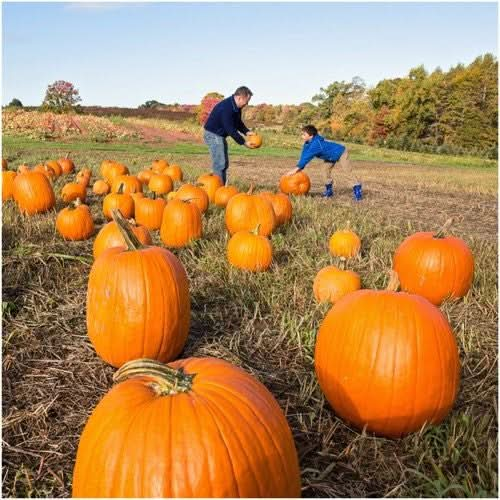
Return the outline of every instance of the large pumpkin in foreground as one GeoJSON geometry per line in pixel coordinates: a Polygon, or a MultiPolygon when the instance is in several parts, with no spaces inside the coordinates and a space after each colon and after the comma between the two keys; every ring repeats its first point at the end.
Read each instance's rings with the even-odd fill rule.
{"type": "Polygon", "coordinates": [[[282,192],[286,194],[303,195],[308,193],[310,189],[311,185],[310,178],[304,171],[300,171],[292,175],[283,175],[280,179],[279,183],[279,187],[282,192]]]}
{"type": "Polygon", "coordinates": [[[119,247],[109,248],[95,260],[90,272],[87,295],[87,329],[89,337],[99,356],[111,365],[118,367],[130,360],[145,357],[153,358],[162,361],[171,361],[179,355],[187,338],[190,321],[190,300],[188,279],[184,268],[178,258],[168,250],[154,246],[143,246],[131,230],[128,224],[116,209],[112,214],[123,233],[127,248],[119,247]]]}
{"type": "Polygon", "coordinates": [[[393,263],[394,270],[398,273],[403,290],[423,296],[436,305],[440,305],[445,299],[457,299],[464,296],[470,289],[474,273],[474,257],[469,247],[462,239],[450,236],[445,237],[443,231],[436,234],[429,232],[418,232],[405,239],[396,250],[393,263]]]}
{"type": "Polygon", "coordinates": [[[424,423],[438,424],[445,418],[453,406],[458,391],[460,368],[458,350],[450,325],[439,309],[420,296],[392,291],[358,290],[347,295],[334,305],[320,326],[315,349],[315,368],[320,386],[336,414],[360,429],[366,428],[380,435],[395,438],[419,430],[424,423]]]}
{"type": "Polygon", "coordinates": [[[189,358],[165,365],[147,360],[137,360],[122,367],[115,375],[116,384],[101,400],[87,422],[79,442],[73,478],[73,497],[154,497],[173,498],[196,497],[249,497],[272,498],[301,496],[300,473],[294,441],[285,416],[271,393],[251,375],[225,361],[212,358],[189,358]]]}

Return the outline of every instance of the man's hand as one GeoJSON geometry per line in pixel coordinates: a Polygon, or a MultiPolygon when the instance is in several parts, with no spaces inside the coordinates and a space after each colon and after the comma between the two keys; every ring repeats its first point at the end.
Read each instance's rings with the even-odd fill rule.
{"type": "Polygon", "coordinates": [[[287,172],[286,173],[285,175],[290,176],[291,176],[298,172],[299,170],[298,168],[294,168],[294,169],[287,172]]]}
{"type": "Polygon", "coordinates": [[[250,130],[246,133],[246,136],[251,136],[256,135],[256,133],[250,130]]]}
{"type": "Polygon", "coordinates": [[[244,146],[250,149],[255,149],[255,148],[252,144],[247,141],[245,141],[244,146]]]}

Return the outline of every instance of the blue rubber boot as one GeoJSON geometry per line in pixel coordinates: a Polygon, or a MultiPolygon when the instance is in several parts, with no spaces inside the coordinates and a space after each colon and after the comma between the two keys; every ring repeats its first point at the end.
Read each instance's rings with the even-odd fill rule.
{"type": "Polygon", "coordinates": [[[362,200],[363,196],[362,195],[362,186],[361,184],[357,184],[353,186],[353,195],[355,200],[358,201],[362,200]]]}
{"type": "Polygon", "coordinates": [[[333,187],[332,183],[330,183],[325,185],[325,190],[322,194],[322,197],[326,198],[330,198],[333,197],[333,187]]]}

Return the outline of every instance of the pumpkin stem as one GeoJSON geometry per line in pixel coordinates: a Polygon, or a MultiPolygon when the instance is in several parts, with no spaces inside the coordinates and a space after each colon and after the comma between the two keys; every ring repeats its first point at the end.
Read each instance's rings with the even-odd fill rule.
{"type": "Polygon", "coordinates": [[[400,284],[399,278],[397,272],[393,270],[391,270],[389,274],[390,274],[390,279],[388,284],[386,288],[387,291],[392,291],[397,292],[399,288],[400,284]]]}
{"type": "Polygon", "coordinates": [[[149,377],[153,379],[151,386],[156,393],[160,396],[171,395],[184,392],[189,392],[192,388],[192,380],[196,374],[187,374],[181,369],[177,370],[165,364],[158,361],[146,358],[142,358],[126,362],[113,376],[114,382],[119,383],[134,377],[149,377]]]}
{"type": "Polygon", "coordinates": [[[453,222],[453,218],[449,218],[438,232],[434,234],[434,238],[438,238],[441,239],[445,237],[445,234],[448,229],[449,229],[453,222]]]}
{"type": "Polygon", "coordinates": [[[144,248],[144,246],[133,232],[130,225],[117,208],[111,210],[112,214],[112,218],[117,225],[124,239],[126,244],[129,251],[136,251],[144,248]]]}
{"type": "Polygon", "coordinates": [[[76,208],[81,205],[82,205],[82,202],[80,198],[78,196],[74,202],[74,208],[76,208]]]}
{"type": "Polygon", "coordinates": [[[250,187],[247,193],[248,195],[252,195],[254,190],[254,186],[253,182],[250,186],[250,187]]]}
{"type": "Polygon", "coordinates": [[[71,151],[67,151],[69,152],[67,153],[65,159],[69,159],[69,154],[70,156],[71,151]]]}
{"type": "Polygon", "coordinates": [[[259,233],[260,228],[261,224],[259,222],[256,227],[251,231],[250,232],[255,235],[258,235],[259,233]]]}
{"type": "Polygon", "coordinates": [[[121,182],[118,188],[117,193],[118,194],[123,194],[124,184],[122,183],[121,182]]]}
{"type": "Polygon", "coordinates": [[[339,269],[343,271],[345,270],[346,266],[346,260],[348,260],[344,257],[340,257],[339,269]]]}

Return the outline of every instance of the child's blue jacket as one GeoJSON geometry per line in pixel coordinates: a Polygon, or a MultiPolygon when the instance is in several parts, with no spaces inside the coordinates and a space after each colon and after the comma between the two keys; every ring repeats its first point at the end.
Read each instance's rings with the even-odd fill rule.
{"type": "Polygon", "coordinates": [[[297,167],[302,170],[314,157],[327,161],[335,162],[339,160],[346,148],[342,145],[334,142],[325,140],[321,135],[317,134],[313,138],[306,142],[304,144],[300,159],[297,164],[297,167]]]}

